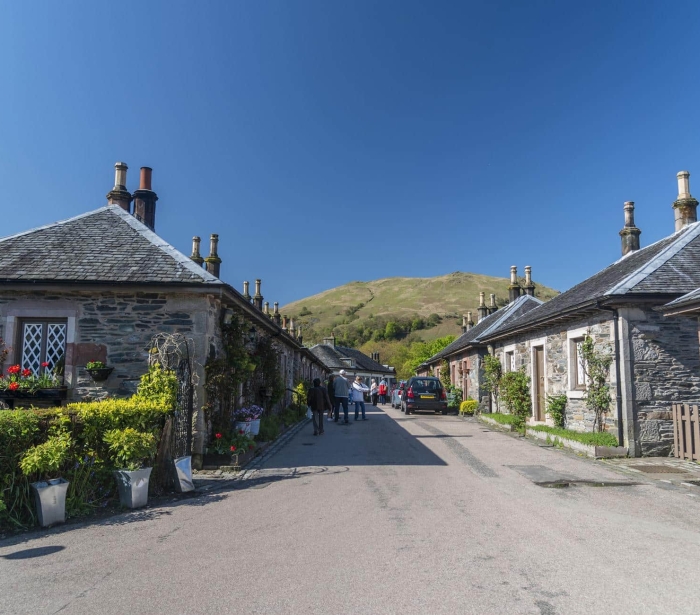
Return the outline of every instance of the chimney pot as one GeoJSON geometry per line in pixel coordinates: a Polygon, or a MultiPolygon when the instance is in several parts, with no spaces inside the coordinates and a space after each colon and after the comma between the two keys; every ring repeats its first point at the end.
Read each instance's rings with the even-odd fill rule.
{"type": "Polygon", "coordinates": [[[148,167],[141,167],[140,172],[140,184],[139,188],[143,190],[152,190],[152,168],[148,167]]]}
{"type": "Polygon", "coordinates": [[[533,296],[535,295],[535,287],[532,281],[531,276],[531,266],[525,266],[525,286],[524,290],[526,295],[533,296]]]}
{"type": "Polygon", "coordinates": [[[107,194],[108,204],[121,206],[121,208],[130,213],[131,207],[132,195],[126,190],[126,179],[128,167],[125,162],[117,162],[115,165],[115,184],[112,190],[107,194]]]}
{"type": "Polygon", "coordinates": [[[204,259],[201,257],[200,250],[200,244],[201,240],[199,236],[194,236],[192,242],[193,240],[192,247],[192,253],[190,257],[191,260],[200,266],[204,263],[204,259]]]}
{"type": "Polygon", "coordinates": [[[275,323],[279,326],[281,326],[281,316],[279,312],[279,306],[278,302],[274,302],[274,306],[273,317],[275,323]]]}
{"type": "Polygon", "coordinates": [[[269,306],[269,302],[265,301],[263,310],[266,315],[270,315],[269,306]]]}
{"type": "Polygon", "coordinates": [[[134,207],[133,215],[151,230],[155,232],[156,203],[158,199],[157,194],[151,190],[151,183],[152,169],[148,167],[141,167],[140,188],[133,193],[134,207]]]}
{"type": "Polygon", "coordinates": [[[491,293],[490,296],[490,304],[488,308],[489,315],[490,314],[494,312],[498,309],[496,305],[495,298],[495,294],[491,293]]]}
{"type": "Polygon", "coordinates": [[[258,309],[262,310],[263,298],[261,294],[261,279],[256,279],[255,284],[255,294],[253,298],[253,303],[258,309]]]}
{"type": "Polygon", "coordinates": [[[509,300],[512,304],[520,295],[521,290],[517,280],[517,266],[510,266],[510,284],[508,289],[509,291],[509,300]]]}
{"type": "Polygon", "coordinates": [[[218,278],[220,277],[220,266],[222,261],[218,255],[218,244],[219,238],[218,234],[211,234],[210,239],[210,255],[204,259],[206,266],[208,272],[218,278]]]}
{"type": "Polygon", "coordinates": [[[639,237],[642,231],[635,226],[634,215],[634,202],[629,201],[624,203],[624,209],[625,223],[623,228],[619,233],[621,240],[621,247],[622,255],[624,256],[629,253],[640,249],[640,242],[639,237]]]}
{"type": "Polygon", "coordinates": [[[477,311],[478,315],[478,321],[483,320],[489,313],[488,309],[485,304],[485,292],[479,292],[479,306],[477,311]]]}
{"type": "Polygon", "coordinates": [[[473,312],[469,311],[467,313],[467,330],[470,330],[473,326],[474,324],[472,318],[472,313],[473,312]]]}
{"type": "Polygon", "coordinates": [[[697,221],[697,211],[698,201],[690,195],[689,182],[690,173],[687,171],[682,171],[677,174],[678,184],[678,199],[673,203],[675,223],[675,231],[679,231],[686,226],[697,221]]]}

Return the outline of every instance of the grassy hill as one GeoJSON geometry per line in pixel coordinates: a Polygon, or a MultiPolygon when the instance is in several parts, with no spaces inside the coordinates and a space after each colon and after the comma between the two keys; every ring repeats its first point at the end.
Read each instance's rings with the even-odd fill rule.
{"type": "MultiPolygon", "coordinates": [[[[358,347],[373,341],[378,342],[408,338],[413,341],[428,341],[447,335],[457,335],[461,333],[462,315],[470,310],[476,322],[479,292],[485,292],[488,305],[490,292],[496,294],[498,306],[503,306],[507,303],[509,279],[470,273],[456,272],[447,275],[430,278],[388,278],[367,282],[353,282],[289,304],[281,308],[281,313],[294,318],[295,324],[302,324],[305,343],[314,343],[333,333],[341,343],[358,347]],[[396,323],[396,328],[387,323],[396,323]]],[[[545,300],[553,297],[559,292],[536,283],[536,297],[545,300]]]]}

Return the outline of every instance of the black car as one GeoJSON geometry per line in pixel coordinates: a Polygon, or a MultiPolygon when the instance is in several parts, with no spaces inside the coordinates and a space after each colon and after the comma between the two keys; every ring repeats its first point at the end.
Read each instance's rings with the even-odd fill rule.
{"type": "Polygon", "coordinates": [[[420,410],[447,413],[448,404],[446,391],[439,379],[435,377],[412,377],[408,381],[401,395],[401,410],[407,414],[420,410]]]}

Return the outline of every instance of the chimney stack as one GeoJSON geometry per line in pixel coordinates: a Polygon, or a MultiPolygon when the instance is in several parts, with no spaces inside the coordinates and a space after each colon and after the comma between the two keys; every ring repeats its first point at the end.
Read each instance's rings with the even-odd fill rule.
{"type": "Polygon", "coordinates": [[[489,314],[488,309],[485,304],[485,294],[483,291],[479,293],[479,306],[477,311],[478,315],[478,321],[482,320],[489,314]]]}
{"type": "Polygon", "coordinates": [[[469,331],[474,325],[474,323],[472,319],[472,313],[473,312],[469,311],[467,313],[467,331],[469,331]]]}
{"type": "Polygon", "coordinates": [[[281,325],[281,317],[279,311],[279,304],[278,302],[274,302],[273,313],[273,319],[275,323],[279,326],[281,325]]]}
{"type": "Polygon", "coordinates": [[[198,265],[202,266],[205,260],[201,257],[200,250],[200,244],[201,240],[199,236],[194,236],[193,239],[192,249],[192,253],[190,259],[198,265]]]}
{"type": "MultiPolygon", "coordinates": [[[[640,249],[640,238],[641,230],[635,226],[634,215],[634,202],[630,201],[624,203],[624,209],[625,221],[623,229],[619,233],[621,239],[622,255],[624,256],[631,252],[636,251],[640,249]]],[[[678,209],[675,213],[678,214],[678,209]]],[[[678,225],[675,229],[678,230],[678,225]]]]}
{"type": "Polygon", "coordinates": [[[252,298],[249,292],[249,282],[244,280],[243,285],[243,294],[242,292],[243,297],[247,302],[251,302],[252,298]]]}
{"type": "Polygon", "coordinates": [[[675,231],[679,231],[686,226],[697,221],[697,211],[698,201],[690,195],[689,184],[689,179],[690,173],[687,171],[682,171],[677,174],[678,184],[678,199],[672,204],[675,211],[675,231]]]}
{"type": "Polygon", "coordinates": [[[520,295],[521,290],[517,280],[517,266],[511,266],[510,271],[510,284],[508,288],[509,292],[509,300],[512,304],[520,295]]]}
{"type": "Polygon", "coordinates": [[[535,287],[532,282],[531,275],[531,266],[525,266],[525,286],[524,291],[526,295],[533,296],[535,295],[535,287]]]}
{"type": "Polygon", "coordinates": [[[375,354],[374,360],[378,363],[380,363],[380,354],[381,353],[377,352],[375,354]]]}
{"type": "Polygon", "coordinates": [[[220,277],[220,268],[221,260],[218,255],[218,244],[219,238],[218,234],[211,234],[210,239],[210,255],[204,259],[207,271],[211,274],[218,278],[220,277]]]}
{"type": "Polygon", "coordinates": [[[335,347],[335,338],[332,334],[331,336],[323,339],[323,344],[328,346],[335,347]]]}
{"type": "Polygon", "coordinates": [[[287,315],[283,315],[282,318],[282,328],[285,332],[289,332],[289,319],[287,315]]]}
{"type": "Polygon", "coordinates": [[[303,343],[302,328],[300,325],[297,329],[297,340],[300,345],[303,345],[303,343]]]}
{"type": "Polygon", "coordinates": [[[122,162],[117,162],[115,165],[115,184],[112,190],[107,195],[108,204],[113,205],[118,205],[127,212],[130,213],[130,205],[133,198],[126,188],[126,179],[128,167],[126,163],[122,162]]]}
{"type": "Polygon", "coordinates": [[[462,324],[462,333],[466,333],[468,329],[467,320],[467,319],[466,315],[463,315],[462,324]]]}
{"type": "Polygon", "coordinates": [[[267,302],[264,302],[263,313],[266,315],[270,316],[269,306],[269,302],[265,301],[267,302]]]}
{"type": "Polygon", "coordinates": [[[290,336],[294,338],[296,335],[295,336],[296,331],[293,318],[290,318],[289,323],[289,332],[290,336]]]}
{"type": "Polygon", "coordinates": [[[495,294],[491,293],[490,296],[490,304],[488,308],[488,313],[491,314],[497,310],[498,309],[495,301],[495,294]]]}
{"type": "Polygon", "coordinates": [[[253,298],[253,305],[262,311],[263,297],[261,294],[261,279],[256,279],[255,284],[255,294],[253,298]]]}
{"type": "Polygon", "coordinates": [[[152,179],[152,169],[148,167],[141,167],[140,180],[140,188],[133,193],[134,207],[133,215],[155,233],[156,202],[158,199],[156,193],[152,191],[151,185],[152,179]]]}

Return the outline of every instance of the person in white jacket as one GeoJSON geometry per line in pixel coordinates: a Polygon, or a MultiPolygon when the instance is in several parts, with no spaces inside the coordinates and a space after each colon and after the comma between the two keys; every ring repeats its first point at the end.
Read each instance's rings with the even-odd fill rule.
{"type": "Polygon", "coordinates": [[[352,385],[353,393],[353,399],[355,406],[355,421],[358,420],[360,408],[362,413],[362,420],[368,420],[365,415],[364,393],[369,392],[369,388],[362,383],[362,379],[360,375],[357,375],[355,380],[352,385]]]}

